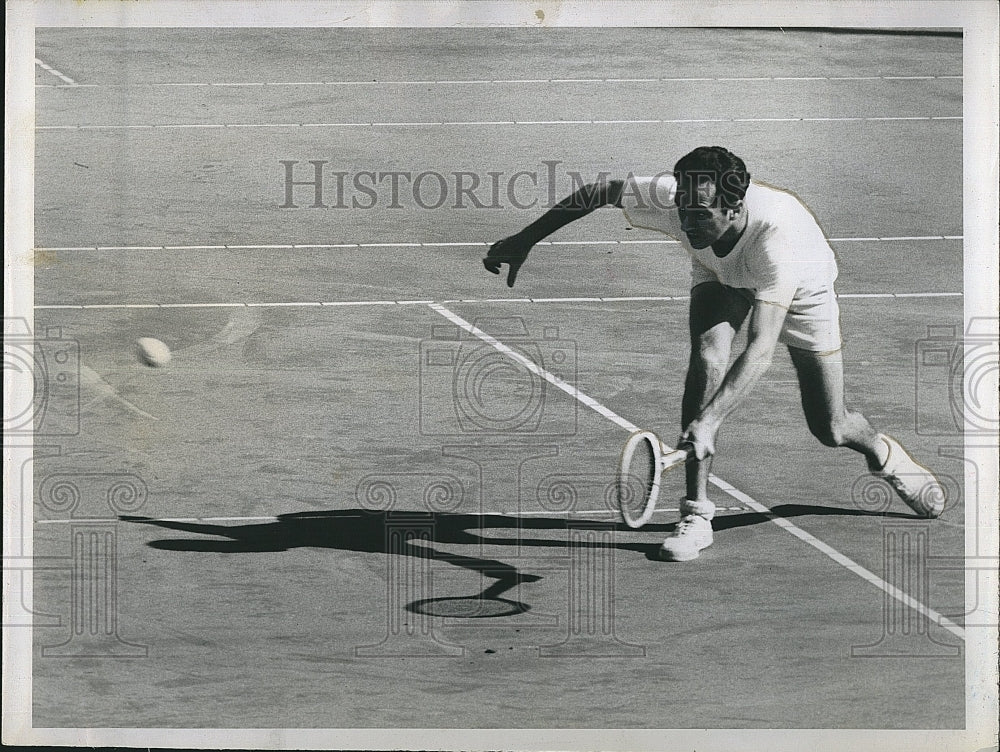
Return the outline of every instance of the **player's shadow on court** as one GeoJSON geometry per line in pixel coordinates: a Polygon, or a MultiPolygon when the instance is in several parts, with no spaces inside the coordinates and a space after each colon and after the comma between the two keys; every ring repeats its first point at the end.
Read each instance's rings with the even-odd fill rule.
{"type": "MultiPolygon", "coordinates": [[[[676,523],[655,523],[644,526],[640,532],[654,536],[651,542],[587,540],[585,536],[552,538],[531,537],[541,531],[566,531],[580,525],[580,520],[569,521],[563,517],[530,517],[418,512],[378,512],[362,509],[285,513],[271,522],[236,525],[164,520],[124,515],[119,520],[214,537],[210,538],[175,538],[150,541],[147,546],[163,550],[223,553],[277,552],[302,547],[328,548],[365,553],[377,553],[429,558],[505,580],[526,581],[527,576],[510,564],[493,559],[441,551],[433,546],[440,544],[520,547],[521,551],[532,548],[607,548],[640,554],[655,560],[661,537],[674,529],[676,523]],[[416,536],[392,538],[388,531],[406,529],[416,532],[416,536]],[[515,531],[515,535],[478,534],[505,530],[515,531]]],[[[903,513],[795,504],[773,506],[774,515],[784,518],[837,515],[850,516],[913,517],[903,513]]],[[[716,533],[769,521],[771,516],[756,512],[718,515],[712,523],[716,533]]],[[[618,533],[636,533],[620,523],[595,523],[601,529],[618,533]]]]}
{"type": "MultiPolygon", "coordinates": [[[[641,531],[653,536],[653,542],[617,540],[602,533],[636,533],[621,523],[607,522],[590,523],[558,517],[526,517],[418,512],[392,513],[352,509],[333,511],[303,512],[279,515],[274,521],[254,524],[227,525],[124,516],[118,519],[212,538],[175,538],[150,541],[147,545],[160,550],[223,553],[264,553],[307,547],[422,558],[472,571],[495,581],[475,595],[417,600],[407,605],[407,609],[432,615],[473,617],[514,615],[532,610],[529,604],[500,597],[522,584],[542,580],[540,575],[524,572],[510,564],[494,559],[442,551],[434,546],[449,544],[516,547],[520,556],[532,548],[563,549],[554,555],[569,556],[573,550],[596,549],[630,552],[657,562],[661,537],[675,528],[676,523],[645,525],[641,531]],[[600,531],[597,536],[566,534],[571,529],[600,531]],[[560,537],[536,537],[540,531],[563,531],[560,537]]],[[[791,504],[774,507],[772,513],[783,518],[816,515],[881,516],[904,517],[909,515],[852,509],[791,504]]],[[[770,521],[771,516],[755,512],[716,516],[713,525],[717,532],[770,521]]]]}
{"type": "MultiPolygon", "coordinates": [[[[515,567],[495,560],[440,551],[434,548],[435,544],[510,546],[567,548],[571,545],[593,547],[607,545],[576,541],[513,536],[478,535],[476,531],[509,530],[520,532],[547,530],[567,530],[567,519],[560,517],[553,518],[418,512],[378,512],[360,509],[281,514],[272,522],[237,525],[165,520],[136,516],[120,516],[121,521],[147,524],[166,529],[217,537],[213,539],[183,538],[155,540],[148,543],[150,547],[164,550],[224,553],[276,552],[302,547],[328,548],[366,553],[398,554],[439,560],[461,567],[482,571],[512,571],[515,567]],[[389,531],[410,529],[418,535],[394,543],[389,531]],[[420,539],[419,534],[425,530],[428,538],[420,539]]],[[[613,547],[641,553],[647,544],[618,542],[613,547]]],[[[649,524],[643,530],[663,533],[673,528],[672,524],[649,524]]],[[[629,530],[623,524],[607,523],[607,530],[629,530]]]]}
{"type": "MultiPolygon", "coordinates": [[[[496,581],[473,597],[456,599],[504,605],[505,611],[489,615],[504,616],[531,610],[528,604],[502,599],[501,595],[523,583],[537,582],[542,576],[524,572],[511,564],[489,558],[443,551],[435,546],[447,545],[521,546],[520,554],[533,547],[564,549],[558,555],[569,555],[569,548],[611,548],[645,554],[649,544],[619,541],[612,544],[580,538],[570,541],[568,536],[561,539],[530,537],[538,531],[567,531],[566,518],[521,518],[512,516],[417,512],[375,512],[363,509],[344,510],[290,513],[278,516],[273,522],[237,525],[164,520],[134,516],[121,516],[120,520],[213,537],[160,539],[146,543],[153,548],[171,551],[224,553],[252,553],[277,552],[301,547],[326,548],[357,552],[423,558],[476,572],[496,581]],[[487,531],[501,531],[500,535],[478,535],[487,531]],[[504,530],[514,531],[514,535],[503,535],[504,530]]],[[[663,534],[674,526],[652,524],[643,529],[663,534]]],[[[599,524],[599,530],[628,530],[623,524],[599,524]]],[[[418,601],[409,606],[421,608],[429,604],[418,601]]]]}

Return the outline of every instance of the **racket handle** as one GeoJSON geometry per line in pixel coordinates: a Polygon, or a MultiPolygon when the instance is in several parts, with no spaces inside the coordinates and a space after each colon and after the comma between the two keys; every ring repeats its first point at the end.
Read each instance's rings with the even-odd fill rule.
{"type": "Polygon", "coordinates": [[[689,459],[688,450],[684,448],[679,448],[663,453],[661,460],[661,466],[663,470],[667,470],[684,463],[689,459]]]}

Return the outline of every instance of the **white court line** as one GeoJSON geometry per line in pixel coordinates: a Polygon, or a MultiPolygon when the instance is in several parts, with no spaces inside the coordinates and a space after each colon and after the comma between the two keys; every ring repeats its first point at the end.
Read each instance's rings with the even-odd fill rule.
{"type": "Polygon", "coordinates": [[[640,120],[548,120],[526,121],[509,120],[497,121],[443,121],[387,122],[374,121],[360,122],[294,123],[226,123],[222,124],[200,123],[146,124],[37,125],[36,131],[112,130],[133,129],[168,129],[293,128],[300,127],[323,128],[421,127],[514,126],[543,126],[629,124],[690,124],[721,123],[824,122],[944,121],[962,121],[963,116],[840,116],[842,117],[737,118],[644,119],[640,120]]]}
{"type": "MultiPolygon", "coordinates": [[[[233,522],[283,522],[279,516],[246,516],[151,518],[140,520],[124,520],[128,522],[167,522],[190,523],[233,522]]],[[[617,516],[618,512],[605,508],[590,510],[570,510],[565,512],[545,511],[522,511],[515,515],[493,512],[471,513],[467,516],[531,517],[535,516],[590,515],[604,514],[617,516]]],[[[34,524],[87,524],[115,522],[116,518],[63,518],[61,519],[45,519],[35,520],[34,524]]],[[[663,514],[678,513],[680,508],[664,507],[653,510],[655,514],[663,514]]],[[[717,511],[747,511],[745,506],[737,507],[717,507],[717,511]]]]}
{"type": "MultiPolygon", "coordinates": [[[[534,304],[557,303],[581,303],[656,302],[677,302],[689,300],[691,296],[582,296],[573,297],[453,299],[440,301],[403,299],[399,300],[325,301],[232,302],[202,303],[128,303],[106,304],[35,304],[34,309],[54,310],[59,309],[82,310],[115,309],[196,308],[254,307],[258,308],[281,307],[349,307],[447,304],[492,303],[527,303],[534,304]]],[[[949,298],[963,298],[963,292],[926,292],[888,293],[846,293],[837,295],[837,299],[949,298]]]]}
{"type": "MultiPolygon", "coordinates": [[[[825,543],[716,476],[712,475],[710,479],[715,486],[752,509],[766,516],[769,520],[900,602],[918,612],[961,639],[965,639],[964,629],[942,615],[876,575],[825,543]]],[[[542,368],[441,305],[431,303],[430,308],[461,328],[519,363],[529,370],[572,396],[615,424],[630,431],[639,430],[632,423],[542,368]]]]}
{"type": "MultiPolygon", "coordinates": [[[[618,78],[507,79],[397,80],[365,80],[270,82],[151,82],[120,84],[96,84],[74,85],[74,88],[122,88],[131,89],[165,87],[297,87],[320,86],[362,86],[417,85],[422,86],[439,85],[444,86],[498,84],[530,84],[619,83],[663,83],[765,81],[775,82],[796,81],[843,81],[896,80],[962,80],[963,75],[883,76],[845,76],[841,77],[811,76],[727,77],[712,78],[698,77],[618,78]]],[[[69,88],[61,85],[35,84],[39,88],[69,88]]]]}
{"type": "Polygon", "coordinates": [[[43,61],[35,57],[34,61],[36,65],[64,82],[61,88],[76,88],[79,86],[74,80],[43,62],[43,61]]]}
{"type": "MultiPolygon", "coordinates": [[[[111,252],[116,251],[185,251],[218,250],[253,250],[260,249],[283,250],[318,249],[402,248],[408,247],[431,248],[462,247],[490,247],[490,243],[481,241],[459,242],[424,242],[398,241],[396,242],[319,244],[272,244],[266,245],[238,244],[220,245],[96,246],[35,247],[36,252],[83,251],[111,252]]],[[[631,245],[678,245],[679,241],[672,239],[653,239],[575,241],[540,241],[537,246],[631,245]]],[[[893,242],[963,240],[963,235],[926,235],[922,236],[848,237],[827,238],[829,242],[893,242]]]]}
{"type": "MultiPolygon", "coordinates": [[[[235,517],[175,518],[151,518],[141,520],[151,522],[172,522],[191,523],[214,522],[235,522],[270,521],[275,522],[279,519],[274,516],[258,516],[254,517],[235,517]]],[[[50,519],[34,520],[35,524],[86,524],[116,522],[116,518],[65,518],[63,519],[50,519]]],[[[139,522],[140,520],[125,520],[139,522]]]]}
{"type": "MultiPolygon", "coordinates": [[[[621,512],[604,508],[605,509],[585,510],[572,510],[565,512],[556,512],[547,510],[535,511],[524,511],[520,512],[515,516],[524,517],[568,514],[575,515],[585,515],[606,514],[618,517],[621,512]]],[[[676,507],[657,507],[652,514],[671,513],[679,513],[680,509],[676,507]]],[[[716,507],[717,511],[747,511],[745,506],[737,507],[716,507]]],[[[510,516],[503,513],[493,512],[484,512],[481,516],[510,516]]]]}
{"type": "Polygon", "coordinates": [[[631,432],[639,430],[637,426],[628,421],[581,392],[574,386],[543,369],[521,354],[505,345],[452,312],[441,304],[432,303],[429,307],[461,328],[480,339],[514,360],[531,372],[542,378],[600,414],[617,425],[631,432]]]}
{"type": "Polygon", "coordinates": [[[886,582],[835,549],[792,523],[716,476],[712,475],[710,479],[714,485],[751,508],[755,511],[767,516],[769,520],[801,540],[820,551],[839,564],[870,583],[881,589],[893,598],[913,609],[935,623],[964,640],[965,630],[943,615],[925,605],[900,589],[886,582]]]}

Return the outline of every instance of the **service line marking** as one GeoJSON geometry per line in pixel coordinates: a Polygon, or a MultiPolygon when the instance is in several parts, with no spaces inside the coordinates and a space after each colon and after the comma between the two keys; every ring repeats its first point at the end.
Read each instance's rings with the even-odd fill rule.
{"type": "MultiPolygon", "coordinates": [[[[947,618],[876,575],[848,557],[718,477],[713,475],[709,479],[718,488],[755,511],[759,512],[781,528],[898,601],[921,614],[963,640],[965,636],[964,629],[947,618]]],[[[634,424],[533,362],[440,304],[431,304],[430,308],[461,328],[509,357],[620,427],[631,432],[639,429],[634,424]]]]}
{"type": "Polygon", "coordinates": [[[632,120],[540,120],[524,121],[512,120],[490,121],[435,121],[393,122],[383,121],[304,123],[224,123],[118,124],[63,125],[36,125],[36,131],[122,130],[127,129],[161,129],[292,128],[306,127],[311,128],[428,127],[509,126],[544,126],[628,124],[695,124],[718,123],[829,122],[937,121],[962,121],[962,116],[841,116],[837,117],[791,117],[654,119],[632,120]]]}
{"type": "MultiPolygon", "coordinates": [[[[123,251],[269,250],[389,248],[411,247],[430,248],[484,248],[490,246],[489,242],[451,242],[429,243],[399,242],[390,243],[291,244],[140,246],[105,246],[41,247],[34,249],[40,252],[123,251]]],[[[110,309],[256,307],[376,306],[430,304],[434,300],[395,300],[333,301],[228,302],[75,304],[35,304],[36,309],[110,309]]],[[[687,300],[689,296],[582,296],[578,297],[538,297],[471,299],[450,299],[438,302],[449,303],[513,302],[526,303],[641,302],[670,302],[687,300]]],[[[854,237],[830,238],[830,242],[912,242],[962,240],[962,235],[928,235],[920,236],[854,237]]],[[[919,291],[904,292],[842,293],[839,298],[914,298],[963,297],[963,292],[949,292],[919,291]]],[[[566,241],[542,241],[536,245],[557,246],[590,245],[676,245],[680,242],[672,239],[643,239],[639,240],[566,241]]]]}
{"type": "Polygon", "coordinates": [[[76,83],[73,79],[69,77],[35,57],[34,61],[36,65],[64,82],[64,85],[52,85],[61,88],[80,88],[80,85],[76,83]]]}
{"type": "MultiPolygon", "coordinates": [[[[73,84],[74,88],[123,88],[130,89],[166,87],[289,87],[330,86],[439,86],[509,84],[645,83],[735,82],[796,82],[835,81],[844,82],[884,80],[963,80],[963,75],[938,75],[904,76],[881,75],[877,76],[843,76],[839,77],[819,76],[710,77],[599,78],[486,79],[457,79],[445,80],[437,79],[415,80],[358,80],[259,82],[149,82],[122,84],[93,84],[79,85],[73,84]]],[[[47,84],[35,84],[40,88],[70,88],[65,85],[47,84]]]]}
{"type": "MultiPolygon", "coordinates": [[[[395,248],[459,248],[488,247],[492,244],[484,241],[456,242],[424,242],[399,241],[389,242],[317,244],[274,244],[182,245],[104,246],[100,245],[84,246],[35,247],[35,252],[86,251],[173,251],[206,250],[257,250],[262,249],[281,250],[326,249],[395,248]]],[[[633,245],[678,245],[679,241],[672,239],[654,239],[566,241],[539,241],[536,246],[633,245]]],[[[843,237],[828,238],[829,242],[845,243],[852,242],[917,242],[951,240],[963,240],[963,235],[927,235],[921,236],[843,237]]]]}
{"type": "MultiPolygon", "coordinates": [[[[435,304],[528,303],[532,304],[561,303],[680,302],[690,300],[690,295],[677,296],[604,296],[453,299],[437,301],[421,299],[338,301],[226,302],[156,303],[80,304],[35,304],[34,309],[54,310],[145,309],[194,308],[224,308],[235,307],[258,308],[293,307],[350,307],[428,305],[435,304]]],[[[921,292],[885,293],[845,293],[836,295],[840,299],[963,298],[963,292],[921,292]]]]}

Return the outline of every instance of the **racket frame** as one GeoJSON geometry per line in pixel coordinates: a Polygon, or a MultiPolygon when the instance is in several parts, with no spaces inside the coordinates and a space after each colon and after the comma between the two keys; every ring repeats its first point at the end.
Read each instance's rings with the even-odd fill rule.
{"type": "Polygon", "coordinates": [[[623,520],[627,526],[633,529],[639,529],[650,520],[654,512],[659,493],[663,467],[662,461],[663,457],[660,440],[655,433],[645,430],[639,430],[632,433],[624,445],[620,458],[617,485],[619,508],[623,520]],[[653,476],[650,483],[651,487],[641,514],[637,516],[633,515],[628,505],[630,469],[634,455],[642,441],[649,444],[653,458],[653,476]]]}
{"type": "Polygon", "coordinates": [[[652,518],[658,498],[663,473],[685,463],[689,456],[690,446],[664,451],[664,447],[659,438],[653,431],[639,430],[632,433],[624,446],[620,457],[617,484],[617,490],[620,513],[625,524],[633,529],[641,528],[652,518]],[[639,516],[633,516],[627,503],[628,499],[625,492],[628,487],[629,473],[634,455],[639,445],[643,441],[649,444],[653,457],[653,477],[651,481],[651,489],[642,512],[639,516]]]}

